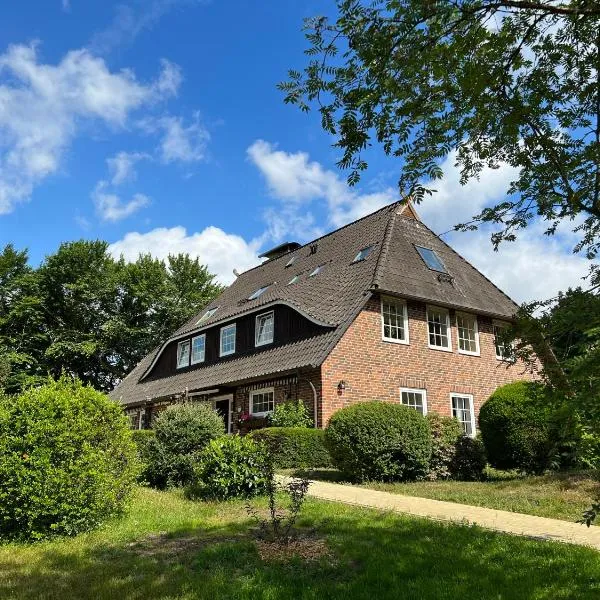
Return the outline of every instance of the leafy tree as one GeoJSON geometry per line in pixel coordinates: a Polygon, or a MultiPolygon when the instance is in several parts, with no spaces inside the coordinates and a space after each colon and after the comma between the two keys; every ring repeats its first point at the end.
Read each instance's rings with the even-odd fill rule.
{"type": "Polygon", "coordinates": [[[280,84],[287,101],[307,110],[317,102],[323,129],[337,138],[335,145],[344,152],[338,166],[350,169],[349,184],[356,183],[367,166],[364,153],[370,145],[380,144],[386,154],[403,159],[399,188],[419,202],[424,198],[431,181],[443,177],[439,162],[455,150],[462,183],[477,177],[483,168],[508,164],[519,172],[501,203],[487,207],[470,222],[455,226],[459,229],[472,229],[482,222],[493,224],[492,242],[497,246],[502,240],[514,240],[517,232],[538,216],[546,223],[548,235],[554,233],[560,222],[574,220],[579,239],[575,249],[594,259],[599,249],[600,217],[600,3],[596,0],[373,0],[337,0],[338,18],[317,17],[306,21],[309,61],[302,72],[291,70],[288,81],[280,84]]]}
{"type": "Polygon", "coordinates": [[[81,241],[63,244],[36,269],[29,266],[27,251],[18,252],[9,244],[0,255],[0,386],[12,393],[51,374],[58,377],[64,371],[101,390],[108,391],[134,367],[137,362],[163,339],[211,300],[221,289],[204,265],[186,255],[170,256],[166,262],[147,256],[140,256],[134,264],[114,259],[109,253],[106,241],[81,241]]]}

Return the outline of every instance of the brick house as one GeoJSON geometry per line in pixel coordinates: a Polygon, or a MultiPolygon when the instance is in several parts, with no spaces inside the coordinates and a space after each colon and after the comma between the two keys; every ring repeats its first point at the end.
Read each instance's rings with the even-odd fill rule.
{"type": "Polygon", "coordinates": [[[241,274],[231,286],[145,358],[112,392],[112,397],[122,402],[135,427],[149,427],[153,417],[168,404],[179,401],[207,401],[223,415],[229,433],[260,424],[275,405],[289,399],[304,401],[320,427],[324,427],[334,411],[356,402],[373,399],[406,404],[424,413],[431,411],[458,417],[467,433],[474,435],[479,408],[497,386],[532,376],[521,362],[508,360],[501,332],[510,322],[517,307],[513,301],[423,224],[411,206],[397,202],[307,244],[287,243],[264,253],[264,263],[241,274]]]}

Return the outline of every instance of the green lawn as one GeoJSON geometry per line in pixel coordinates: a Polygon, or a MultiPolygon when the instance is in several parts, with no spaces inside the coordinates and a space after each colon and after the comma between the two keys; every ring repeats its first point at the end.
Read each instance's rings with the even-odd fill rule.
{"type": "MultiPolygon", "coordinates": [[[[370,488],[395,493],[485,507],[565,520],[573,522],[581,518],[583,511],[590,506],[592,500],[600,495],[600,482],[597,473],[586,472],[580,473],[561,473],[526,477],[491,471],[491,480],[480,482],[442,481],[432,482],[427,481],[403,483],[380,483],[370,482],[362,485],[370,488]]],[[[344,483],[341,479],[339,472],[334,470],[320,470],[309,473],[314,478],[344,483]]]]}
{"type": "Polygon", "coordinates": [[[128,517],[109,524],[100,531],[70,539],[28,546],[10,544],[0,547],[0,598],[37,599],[190,599],[195,598],[294,599],[298,598],[397,599],[579,599],[600,597],[600,554],[588,549],[497,534],[472,527],[450,525],[311,500],[307,502],[300,525],[330,552],[313,560],[296,557],[261,559],[242,502],[207,504],[188,502],[179,494],[140,489],[128,517]]]}

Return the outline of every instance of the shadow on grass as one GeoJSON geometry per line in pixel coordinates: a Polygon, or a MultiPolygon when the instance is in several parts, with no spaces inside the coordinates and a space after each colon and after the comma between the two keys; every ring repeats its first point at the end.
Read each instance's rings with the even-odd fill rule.
{"type": "Polygon", "coordinates": [[[419,599],[491,598],[516,599],[600,598],[600,555],[590,550],[499,535],[475,528],[451,526],[398,516],[309,501],[301,524],[304,528],[315,527],[331,549],[333,556],[306,562],[298,558],[264,561],[260,559],[247,523],[204,529],[182,529],[166,535],[158,534],[123,544],[111,544],[69,552],[50,545],[32,564],[17,566],[0,565],[0,597],[24,599],[119,599],[198,598],[283,599],[310,598],[419,599]]]}

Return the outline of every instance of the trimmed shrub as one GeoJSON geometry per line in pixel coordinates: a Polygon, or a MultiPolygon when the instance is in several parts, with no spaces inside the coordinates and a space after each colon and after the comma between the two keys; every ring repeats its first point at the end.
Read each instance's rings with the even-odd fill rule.
{"type": "Polygon", "coordinates": [[[198,456],[198,462],[194,469],[192,484],[186,489],[186,496],[193,499],[225,500],[231,498],[248,498],[265,492],[269,475],[273,472],[269,466],[267,449],[247,436],[232,435],[212,440],[198,456]]]}
{"type": "Polygon", "coordinates": [[[270,418],[270,423],[272,427],[293,427],[295,428],[302,427],[309,428],[312,424],[312,420],[304,403],[301,399],[297,401],[289,401],[276,405],[274,410],[270,418]]]}
{"type": "Polygon", "coordinates": [[[144,456],[146,463],[142,476],[151,486],[161,489],[169,487],[185,485],[191,481],[194,467],[200,451],[205,448],[210,441],[225,434],[223,419],[208,403],[188,403],[169,406],[154,421],[155,439],[148,442],[144,456]]]}
{"type": "Polygon", "coordinates": [[[484,470],[487,464],[485,448],[480,438],[472,438],[462,434],[457,441],[455,447],[455,453],[450,465],[451,478],[462,481],[478,481],[484,479],[484,470]]]}
{"type": "Polygon", "coordinates": [[[430,480],[445,479],[451,478],[451,465],[456,453],[456,445],[463,432],[460,424],[457,419],[439,415],[437,412],[427,413],[426,418],[430,427],[432,438],[432,450],[429,471],[426,478],[430,480]]]}
{"type": "Polygon", "coordinates": [[[94,528],[107,519],[122,511],[135,483],[137,472],[136,452],[128,422],[120,406],[105,395],[76,381],[64,377],[39,387],[28,389],[18,396],[0,397],[0,537],[5,539],[38,540],[57,535],[74,535],[94,528]]]}
{"type": "Polygon", "coordinates": [[[327,467],[331,466],[331,458],[325,444],[325,431],[320,429],[310,429],[302,427],[271,427],[254,431],[248,436],[257,441],[264,442],[271,453],[276,468],[308,468],[327,467]]]}
{"type": "Polygon", "coordinates": [[[146,481],[146,471],[150,463],[151,458],[152,446],[155,442],[155,434],[154,430],[148,429],[143,429],[141,430],[132,430],[132,438],[136,447],[138,459],[140,466],[140,473],[138,477],[138,482],[143,483],[146,481]]]}
{"type": "Polygon", "coordinates": [[[527,472],[538,473],[543,471],[548,465],[553,444],[550,438],[550,410],[544,402],[543,386],[539,383],[520,381],[499,387],[483,405],[480,410],[479,423],[482,438],[489,461],[492,466],[499,469],[510,469],[517,468],[527,472]]]}
{"type": "Polygon", "coordinates": [[[384,402],[363,402],[341,409],[332,416],[326,430],[325,441],[334,465],[348,478],[353,481],[374,480],[384,481],[407,480],[421,478],[427,474],[432,447],[431,434],[427,420],[420,413],[406,406],[384,402]]]}

